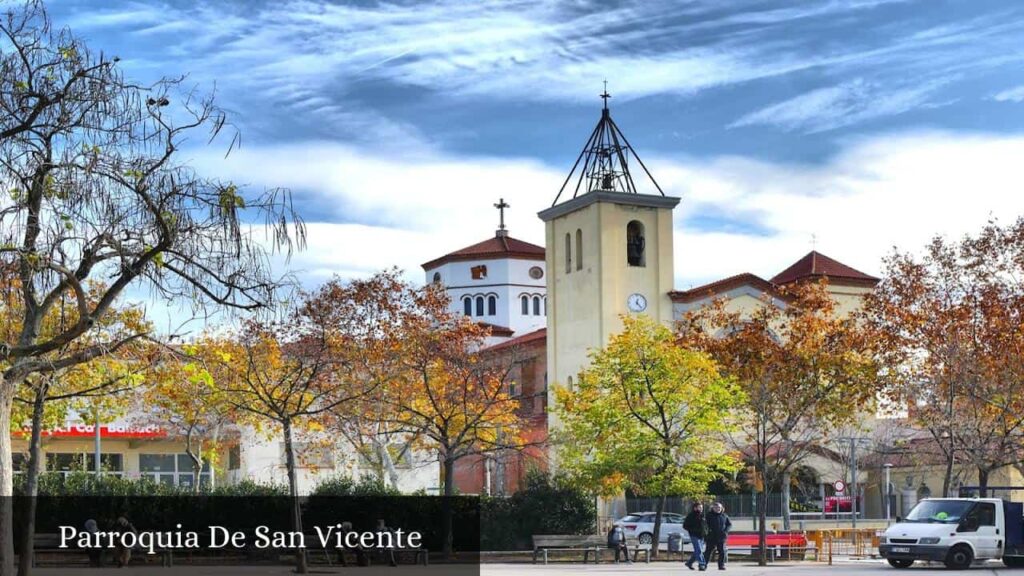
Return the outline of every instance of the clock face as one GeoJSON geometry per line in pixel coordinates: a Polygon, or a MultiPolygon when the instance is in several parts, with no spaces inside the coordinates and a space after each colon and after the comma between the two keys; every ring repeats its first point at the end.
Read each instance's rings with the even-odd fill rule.
{"type": "Polygon", "coordinates": [[[544,273],[543,269],[539,267],[535,266],[529,269],[529,274],[531,278],[535,279],[539,279],[543,277],[544,273]]]}
{"type": "Polygon", "coordinates": [[[634,312],[643,312],[647,306],[647,301],[646,297],[639,293],[635,293],[628,296],[627,303],[629,309],[634,312]]]}

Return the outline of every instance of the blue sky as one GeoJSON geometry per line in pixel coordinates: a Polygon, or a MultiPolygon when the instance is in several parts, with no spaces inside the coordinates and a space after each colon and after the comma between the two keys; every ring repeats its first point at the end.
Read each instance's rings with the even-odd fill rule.
{"type": "Polygon", "coordinates": [[[993,215],[1007,222],[1024,213],[1024,4],[1012,0],[684,1],[447,2],[187,1],[57,0],[49,4],[54,18],[109,55],[119,55],[128,75],[143,80],[184,73],[202,89],[214,89],[242,133],[243,147],[224,160],[224,147],[190,147],[187,157],[205,172],[256,187],[290,187],[310,225],[309,249],[289,263],[310,283],[334,273],[352,277],[397,264],[419,279],[419,263],[492,235],[498,217],[491,205],[503,196],[512,206],[508,217],[513,235],[542,244],[544,231],[535,213],[549,205],[599,115],[601,82],[608,79],[613,116],[667,193],[684,198],[676,216],[676,278],[680,289],[746,270],[769,277],[814,246],[827,254],[871,273],[892,245],[915,249],[936,233],[956,236],[976,229],[993,215]]]}

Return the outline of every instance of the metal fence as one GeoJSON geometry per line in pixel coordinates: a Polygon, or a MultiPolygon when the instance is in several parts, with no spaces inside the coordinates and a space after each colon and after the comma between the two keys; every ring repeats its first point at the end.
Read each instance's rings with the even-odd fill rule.
{"type": "MultiPolygon", "coordinates": [[[[810,501],[791,499],[790,506],[790,517],[796,519],[836,519],[851,518],[851,514],[848,501],[845,507],[835,507],[822,511],[822,500],[810,501]]],[[[707,502],[718,501],[722,503],[730,516],[734,518],[752,518],[758,516],[758,495],[752,494],[726,494],[728,495],[711,496],[701,500],[707,502]]],[[[659,498],[626,498],[627,513],[657,510],[659,498]]],[[[685,514],[691,509],[692,500],[679,497],[670,497],[666,499],[665,512],[685,514]]],[[[767,495],[766,516],[777,518],[783,516],[783,503],[782,494],[772,493],[767,495]]],[[[865,507],[862,501],[857,514],[860,519],[885,519],[884,511],[871,513],[865,511],[878,508],[878,506],[865,507]]],[[[891,498],[890,515],[895,518],[897,508],[894,494],[891,498]]]]}

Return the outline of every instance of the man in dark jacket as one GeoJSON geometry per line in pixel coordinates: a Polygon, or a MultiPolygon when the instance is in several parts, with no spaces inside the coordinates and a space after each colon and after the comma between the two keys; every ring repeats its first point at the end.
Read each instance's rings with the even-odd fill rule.
{"type": "Polygon", "coordinates": [[[704,552],[704,540],[707,536],[708,532],[708,526],[706,517],[703,511],[703,504],[698,502],[693,504],[691,512],[684,518],[683,528],[688,532],[693,550],[690,559],[686,562],[686,566],[692,570],[695,562],[698,564],[699,570],[704,571],[707,567],[707,561],[704,552]]]}
{"type": "Polygon", "coordinates": [[[624,555],[625,559],[627,563],[632,563],[629,554],[625,532],[622,526],[613,524],[607,534],[607,547],[615,550],[615,562],[618,563],[620,554],[624,555]]]}
{"type": "Polygon", "coordinates": [[[717,553],[717,561],[719,570],[724,570],[727,559],[726,543],[731,526],[731,520],[725,512],[724,507],[720,502],[716,502],[712,505],[711,510],[707,516],[708,534],[707,541],[706,562],[710,561],[712,555],[717,553]]]}

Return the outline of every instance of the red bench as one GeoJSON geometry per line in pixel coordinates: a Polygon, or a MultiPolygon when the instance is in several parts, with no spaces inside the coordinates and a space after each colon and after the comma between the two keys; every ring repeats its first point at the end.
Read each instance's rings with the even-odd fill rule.
{"type": "MultiPolygon", "coordinates": [[[[768,532],[766,536],[766,546],[770,554],[769,558],[774,559],[780,557],[789,558],[795,556],[802,558],[808,546],[808,540],[802,532],[784,532],[778,533],[768,532]]],[[[734,532],[729,534],[727,541],[727,549],[731,552],[745,552],[752,556],[758,553],[759,547],[759,534],[755,532],[734,532]]]]}

